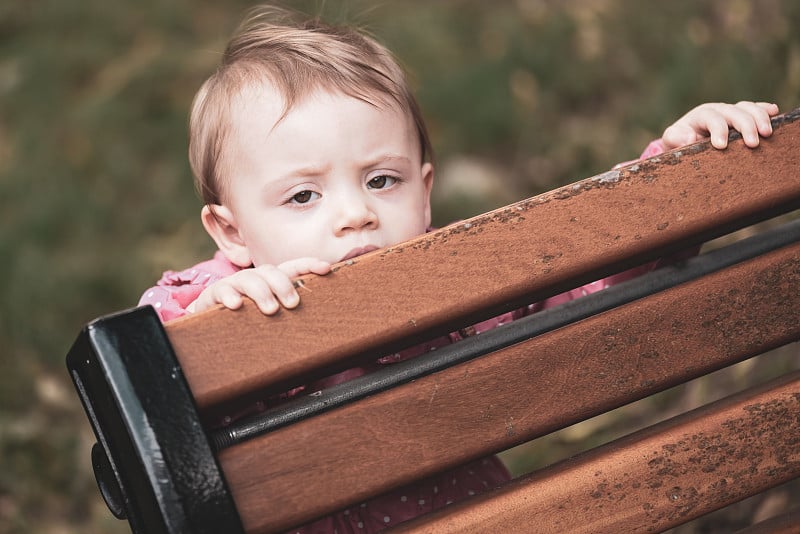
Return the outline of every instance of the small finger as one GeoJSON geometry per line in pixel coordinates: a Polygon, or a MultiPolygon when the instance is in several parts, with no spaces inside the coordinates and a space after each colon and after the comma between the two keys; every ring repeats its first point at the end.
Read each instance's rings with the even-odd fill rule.
{"type": "Polygon", "coordinates": [[[276,267],[291,279],[295,278],[302,275],[312,273],[322,275],[327,274],[331,268],[331,264],[321,259],[309,257],[304,257],[284,262],[276,267]]]}
{"type": "Polygon", "coordinates": [[[254,269],[245,276],[238,277],[234,282],[235,288],[239,293],[248,297],[254,302],[261,312],[267,315],[273,315],[279,310],[279,304],[272,293],[268,283],[257,269],[254,269]]]}
{"type": "Polygon", "coordinates": [[[198,313],[209,309],[221,303],[215,294],[216,288],[212,287],[203,291],[196,300],[191,303],[187,308],[188,313],[198,313]]]}
{"type": "Polygon", "coordinates": [[[760,137],[757,124],[756,119],[748,109],[746,105],[737,104],[726,109],[725,118],[728,125],[740,133],[745,145],[752,148],[757,147],[760,141],[760,137]]]}
{"type": "Polygon", "coordinates": [[[778,113],[778,106],[774,104],[762,102],[749,102],[746,101],[737,103],[737,106],[751,114],[756,125],[759,135],[763,137],[768,137],[772,134],[773,130],[771,121],[771,117],[778,113]]]}
{"type": "Polygon", "coordinates": [[[665,130],[662,136],[662,140],[664,143],[666,148],[669,149],[691,144],[699,140],[699,137],[693,128],[685,124],[676,123],[665,130]]]}
{"type": "Polygon", "coordinates": [[[690,125],[697,131],[704,130],[708,132],[712,145],[718,149],[723,149],[727,147],[728,143],[729,126],[727,118],[723,113],[726,106],[718,104],[710,104],[702,109],[700,113],[693,115],[690,125]]]}
{"type": "Polygon", "coordinates": [[[215,288],[213,303],[220,303],[225,307],[232,310],[239,309],[242,305],[242,298],[240,293],[232,287],[228,285],[221,285],[215,288]]]}
{"type": "Polygon", "coordinates": [[[756,102],[757,105],[762,108],[765,109],[770,116],[773,116],[778,114],[780,110],[778,105],[774,103],[768,102],[756,102]]]}
{"type": "Polygon", "coordinates": [[[294,286],[290,277],[283,271],[272,265],[264,265],[255,269],[267,284],[272,296],[278,300],[282,306],[290,309],[295,307],[300,303],[300,298],[294,286]]]}
{"type": "Polygon", "coordinates": [[[770,117],[765,109],[752,102],[740,102],[735,105],[736,113],[732,114],[730,118],[730,122],[735,128],[741,132],[746,145],[750,147],[754,147],[758,146],[761,136],[768,137],[772,132],[770,117]]]}

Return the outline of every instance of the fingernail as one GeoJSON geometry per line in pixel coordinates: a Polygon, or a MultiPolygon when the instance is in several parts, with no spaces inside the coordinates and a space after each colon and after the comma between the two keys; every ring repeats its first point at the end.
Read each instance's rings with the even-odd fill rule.
{"type": "Polygon", "coordinates": [[[263,313],[267,315],[271,315],[276,313],[279,309],[279,305],[273,301],[274,302],[262,303],[260,307],[263,313]]]}

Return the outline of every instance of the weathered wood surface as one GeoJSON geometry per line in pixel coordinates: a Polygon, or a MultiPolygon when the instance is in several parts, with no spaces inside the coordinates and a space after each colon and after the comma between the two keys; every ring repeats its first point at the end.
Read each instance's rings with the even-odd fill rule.
{"type": "MultiPolygon", "coordinates": [[[[770,388],[761,388],[701,408],[515,481],[474,501],[452,506],[436,514],[399,527],[397,532],[423,534],[508,532],[631,533],[661,532],[800,476],[800,371],[782,378],[770,388]]],[[[798,532],[786,529],[787,523],[776,520],[775,525],[765,524],[754,532],[798,532]]]]}
{"type": "Polygon", "coordinates": [[[299,381],[298,377],[313,371],[320,374],[347,367],[354,361],[392,352],[415,341],[557,293],[620,270],[675,251],[759,219],[800,207],[800,122],[795,111],[782,120],[772,137],[753,150],[734,140],[726,151],[713,150],[706,141],[623,169],[606,173],[433,232],[389,249],[377,251],[341,265],[330,276],[305,278],[300,308],[264,318],[252,304],[239,311],[215,310],[171,322],[166,327],[200,409],[264,388],[278,391],[299,381]]]}
{"type": "MultiPolygon", "coordinates": [[[[251,440],[221,452],[219,458],[247,532],[275,532],[413,480],[517,444],[800,338],[800,244],[796,244],[548,333],[251,440]]],[[[786,439],[797,440],[797,434],[789,430],[786,439]]]]}

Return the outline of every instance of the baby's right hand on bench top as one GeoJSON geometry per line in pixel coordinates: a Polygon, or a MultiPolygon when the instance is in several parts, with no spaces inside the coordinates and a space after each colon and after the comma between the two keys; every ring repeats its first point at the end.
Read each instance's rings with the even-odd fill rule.
{"type": "Polygon", "coordinates": [[[201,312],[220,304],[231,310],[240,308],[243,302],[242,297],[248,297],[254,301],[263,314],[270,315],[277,313],[281,306],[290,309],[296,307],[301,301],[292,280],[302,275],[312,273],[322,275],[329,273],[331,266],[328,262],[315,258],[300,258],[285,262],[279,265],[262,265],[257,267],[244,269],[209,286],[186,308],[189,313],[201,312]]]}

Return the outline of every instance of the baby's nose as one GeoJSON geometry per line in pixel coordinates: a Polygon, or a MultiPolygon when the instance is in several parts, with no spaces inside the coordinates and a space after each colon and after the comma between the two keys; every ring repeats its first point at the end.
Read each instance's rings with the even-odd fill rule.
{"type": "Polygon", "coordinates": [[[377,225],[377,217],[374,211],[364,199],[357,197],[349,197],[341,200],[339,204],[337,225],[337,232],[344,232],[350,230],[358,230],[373,227],[377,225]]]}

